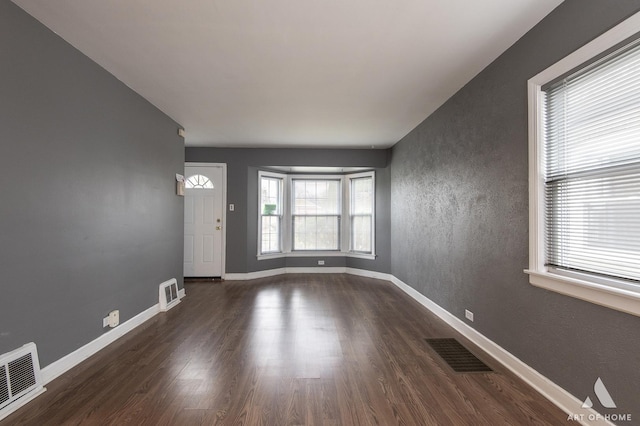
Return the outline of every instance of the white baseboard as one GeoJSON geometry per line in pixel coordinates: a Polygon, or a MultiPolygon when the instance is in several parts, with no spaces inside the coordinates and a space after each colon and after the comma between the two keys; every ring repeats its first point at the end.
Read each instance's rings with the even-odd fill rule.
{"type": "MultiPolygon", "coordinates": [[[[225,280],[248,280],[292,273],[343,273],[390,281],[399,288],[495,359],[561,409],[568,414],[583,414],[584,421],[578,422],[585,425],[614,425],[593,409],[581,409],[582,402],[562,388],[480,333],[456,317],[416,290],[390,274],[345,267],[315,267],[303,268],[291,267],[246,273],[226,274],[225,280]]],[[[45,385],[96,353],[108,345],[153,317],[160,312],[160,305],[156,304],[89,343],[42,369],[42,380],[45,385]]],[[[179,298],[185,297],[186,293],[184,288],[179,291],[179,298]]]]}
{"type": "Polygon", "coordinates": [[[293,273],[346,273],[346,267],[284,267],[286,268],[281,268],[245,273],[229,273],[225,275],[225,280],[230,281],[236,281],[249,280],[293,273]]]}
{"type": "Polygon", "coordinates": [[[392,276],[389,274],[347,267],[287,267],[281,268],[247,273],[230,273],[225,275],[225,280],[230,281],[236,281],[249,280],[293,273],[344,273],[372,278],[381,279],[391,281],[392,276]]]}
{"type": "Polygon", "coordinates": [[[603,425],[614,426],[611,422],[605,420],[603,416],[592,409],[581,409],[582,402],[565,390],[532,368],[503,348],[456,317],[416,290],[393,276],[390,281],[411,297],[436,315],[520,378],[569,415],[582,414],[584,419],[580,423],[586,425],[603,425]]]}
{"type": "Polygon", "coordinates": [[[287,274],[297,273],[310,274],[318,274],[341,273],[346,273],[346,267],[326,267],[322,266],[320,267],[290,267],[284,268],[287,274]]]}
{"type": "Polygon", "coordinates": [[[392,281],[393,277],[391,274],[389,274],[378,272],[360,269],[352,268],[346,268],[346,273],[348,274],[365,277],[389,281],[392,281]]]}
{"type": "Polygon", "coordinates": [[[179,299],[183,299],[186,295],[186,291],[183,287],[183,289],[179,289],[178,294],[179,299]]]}
{"type": "Polygon", "coordinates": [[[38,389],[30,392],[21,397],[5,407],[0,411],[0,421],[7,417],[14,412],[45,392],[47,388],[41,387],[38,389]]]}
{"type": "Polygon", "coordinates": [[[42,373],[43,384],[45,385],[104,348],[108,345],[134,329],[148,320],[160,312],[160,305],[157,304],[144,311],[116,327],[76,350],[43,368],[42,373]]]}
{"type": "Polygon", "coordinates": [[[281,275],[286,273],[286,268],[279,268],[275,269],[245,273],[229,273],[225,274],[224,279],[227,281],[238,281],[249,280],[274,276],[281,275]]]}

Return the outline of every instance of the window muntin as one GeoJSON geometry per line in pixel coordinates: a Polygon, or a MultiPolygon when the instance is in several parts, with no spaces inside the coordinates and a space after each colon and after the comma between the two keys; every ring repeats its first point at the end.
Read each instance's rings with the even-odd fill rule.
{"type": "Polygon", "coordinates": [[[349,179],[350,183],[350,212],[351,234],[351,250],[355,252],[366,253],[371,253],[373,248],[373,236],[374,190],[373,176],[357,177],[349,179]]]}
{"type": "Polygon", "coordinates": [[[304,179],[292,178],[292,251],[309,250],[313,251],[332,250],[340,250],[341,194],[341,180],[329,179],[304,179]]]}
{"type": "Polygon", "coordinates": [[[315,253],[327,256],[351,256],[375,259],[374,231],[375,227],[375,175],[374,171],[340,175],[327,175],[294,173],[288,174],[265,171],[259,171],[258,250],[258,259],[285,256],[308,256],[315,253]],[[266,179],[274,179],[280,182],[280,203],[271,215],[265,209],[265,205],[272,204],[269,191],[263,189],[266,179]],[[352,202],[351,190],[354,180],[362,183],[353,187],[360,192],[352,202]],[[278,251],[272,241],[279,241],[278,251]],[[358,210],[352,215],[352,206],[358,210]],[[351,227],[358,227],[353,232],[351,227]]]}
{"type": "Polygon", "coordinates": [[[260,254],[281,252],[282,232],[283,196],[283,179],[278,177],[260,176],[260,183],[260,254]]]}
{"type": "Polygon", "coordinates": [[[214,189],[214,186],[210,179],[203,175],[197,174],[186,179],[185,184],[185,189],[214,189]]]}

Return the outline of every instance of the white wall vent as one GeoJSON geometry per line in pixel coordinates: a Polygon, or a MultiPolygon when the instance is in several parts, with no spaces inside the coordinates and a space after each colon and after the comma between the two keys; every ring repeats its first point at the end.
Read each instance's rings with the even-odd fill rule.
{"type": "Polygon", "coordinates": [[[177,283],[176,278],[168,280],[162,283],[159,288],[159,298],[160,310],[164,312],[170,309],[176,305],[180,302],[177,283]]]}
{"type": "Polygon", "coordinates": [[[28,343],[20,348],[0,356],[0,420],[2,419],[46,390],[42,385],[39,362],[35,343],[28,343]]]}

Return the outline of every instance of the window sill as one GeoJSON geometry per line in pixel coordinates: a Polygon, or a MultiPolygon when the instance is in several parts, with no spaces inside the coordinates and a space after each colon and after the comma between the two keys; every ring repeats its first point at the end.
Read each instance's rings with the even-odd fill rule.
{"type": "Polygon", "coordinates": [[[543,272],[528,270],[523,271],[528,274],[530,283],[535,286],[610,308],[636,316],[640,316],[640,293],[579,279],[557,275],[546,271],[543,272]]]}
{"type": "Polygon", "coordinates": [[[295,257],[347,257],[373,260],[377,259],[375,254],[368,254],[352,252],[330,251],[303,251],[305,252],[298,251],[298,252],[263,254],[256,255],[258,260],[263,260],[280,258],[295,257]]]}

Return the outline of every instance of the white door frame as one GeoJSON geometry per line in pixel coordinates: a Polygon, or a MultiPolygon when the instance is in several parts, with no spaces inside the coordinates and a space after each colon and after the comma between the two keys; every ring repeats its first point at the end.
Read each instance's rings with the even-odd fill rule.
{"type": "Polygon", "coordinates": [[[185,167],[222,167],[222,211],[222,243],[221,262],[222,262],[221,269],[221,278],[224,279],[226,271],[226,251],[227,207],[227,163],[213,163],[191,162],[185,162],[185,167]]]}

